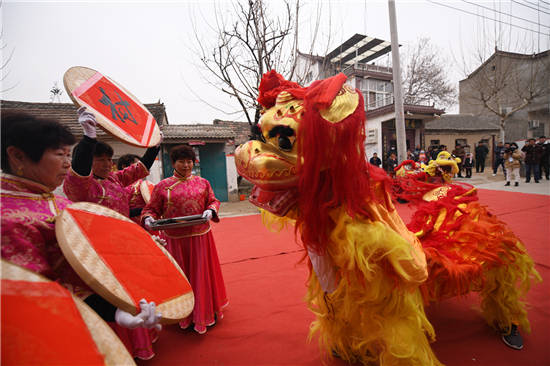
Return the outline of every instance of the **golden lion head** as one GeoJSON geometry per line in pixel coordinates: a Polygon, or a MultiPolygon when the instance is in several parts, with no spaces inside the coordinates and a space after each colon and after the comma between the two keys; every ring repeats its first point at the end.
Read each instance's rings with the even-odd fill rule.
{"type": "Polygon", "coordinates": [[[428,165],[424,165],[423,168],[426,173],[432,177],[440,177],[446,182],[451,182],[453,176],[459,172],[458,165],[462,159],[454,157],[449,152],[445,151],[441,151],[437,156],[437,160],[431,160],[428,165]]]}
{"type": "MultiPolygon", "coordinates": [[[[235,152],[235,160],[238,173],[255,185],[249,199],[252,203],[282,217],[297,203],[299,178],[310,177],[314,174],[318,176],[323,171],[336,171],[330,167],[339,166],[349,170],[345,162],[354,160],[358,154],[364,155],[363,143],[359,149],[355,140],[351,141],[350,136],[364,137],[364,115],[362,100],[358,91],[344,84],[345,78],[343,74],[317,82],[306,88],[287,81],[277,74],[278,79],[273,82],[274,73],[264,74],[260,88],[260,100],[264,108],[259,124],[262,139],[250,141],[238,147],[235,152]],[[299,169],[308,163],[314,165],[316,169],[299,169]],[[356,120],[352,129],[350,120],[356,120]],[[341,136],[345,136],[348,140],[343,140],[341,136]],[[356,118],[362,114],[362,119],[356,118]]],[[[301,192],[302,197],[308,192],[301,192]]]]}

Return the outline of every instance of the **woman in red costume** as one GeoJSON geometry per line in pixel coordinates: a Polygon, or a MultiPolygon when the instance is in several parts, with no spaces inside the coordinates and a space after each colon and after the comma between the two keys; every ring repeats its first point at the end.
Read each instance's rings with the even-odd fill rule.
{"type": "Polygon", "coordinates": [[[58,282],[93,308],[104,320],[114,322],[125,328],[133,328],[141,326],[153,327],[157,325],[159,318],[155,312],[153,303],[141,302],[142,312],[135,316],[118,309],[93,292],[80,278],[65,259],[57,243],[54,223],[56,216],[72,202],[65,198],[52,193],[62,182],[70,167],[71,155],[71,147],[75,142],[75,138],[68,129],[55,121],[36,118],[27,114],[3,112],[1,118],[1,243],[1,258],[58,282]]]}
{"type": "Polygon", "coordinates": [[[174,171],[174,175],[159,182],[153,190],[150,201],[144,209],[142,215],[144,226],[148,228],[153,220],[201,214],[208,221],[202,224],[164,230],[162,236],[167,242],[167,249],[182,268],[189,280],[195,296],[195,307],[192,313],[179,324],[183,330],[194,324],[194,330],[200,334],[206,333],[207,327],[212,325],[223,317],[222,309],[228,304],[225,287],[214,240],[211,230],[210,220],[219,222],[218,213],[220,202],[216,198],[210,184],[206,179],[192,175],[192,169],[196,160],[195,154],[192,148],[185,145],[173,147],[170,154],[174,171]]]}
{"type": "MultiPolygon", "coordinates": [[[[113,164],[112,160],[113,150],[109,145],[96,139],[96,127],[97,123],[93,114],[87,111],[83,107],[78,110],[78,118],[84,130],[84,136],[74,149],[71,166],[65,178],[63,189],[68,198],[75,202],[85,201],[99,204],[116,211],[125,216],[130,218],[130,195],[126,188],[138,180],[147,176],[161,146],[159,145],[149,148],[139,161],[120,171],[112,172],[113,164]]],[[[132,356],[146,360],[155,356],[151,345],[158,337],[156,330],[139,329],[129,330],[115,325],[114,329],[125,345],[132,356]]]]}
{"type": "MultiPolygon", "coordinates": [[[[141,189],[140,189],[143,179],[139,179],[132,184],[127,186],[126,189],[130,198],[129,199],[130,218],[137,223],[141,222],[140,218],[142,210],[145,207],[146,203],[141,193],[141,189]]],[[[119,171],[121,171],[126,168],[134,164],[139,163],[139,156],[132,154],[127,154],[122,156],[118,158],[117,167],[119,171]]]]}
{"type": "Polygon", "coordinates": [[[523,340],[519,332],[519,327],[529,333],[530,327],[525,306],[522,300],[533,283],[541,280],[523,244],[507,225],[489,212],[487,208],[479,203],[475,188],[466,183],[452,184],[451,177],[458,172],[457,159],[444,150],[421,172],[415,175],[408,175],[399,181],[401,190],[398,197],[411,201],[416,207],[416,212],[407,227],[419,237],[427,257],[429,274],[428,281],[421,287],[426,301],[440,301],[447,298],[463,295],[471,291],[480,292],[482,314],[488,324],[501,333],[501,337],[505,344],[514,349],[523,349],[523,340]]]}

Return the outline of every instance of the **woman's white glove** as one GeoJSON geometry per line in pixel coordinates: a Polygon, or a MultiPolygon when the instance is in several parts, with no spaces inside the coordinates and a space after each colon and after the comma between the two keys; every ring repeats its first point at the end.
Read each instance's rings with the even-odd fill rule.
{"type": "Polygon", "coordinates": [[[83,129],[85,136],[95,139],[97,136],[96,125],[97,127],[97,122],[93,113],[86,111],[86,107],[82,107],[78,109],[78,121],[81,125],[83,129]]]}
{"type": "Polygon", "coordinates": [[[147,329],[156,328],[159,332],[162,328],[161,324],[159,324],[161,317],[161,313],[156,313],[156,306],[154,302],[148,303],[145,299],[141,299],[139,304],[141,309],[140,313],[135,316],[129,313],[117,308],[115,315],[115,322],[119,325],[126,328],[133,329],[140,327],[149,328],[147,329]]]}
{"type": "Polygon", "coordinates": [[[152,235],[153,240],[162,246],[166,246],[167,244],[166,240],[165,240],[160,237],[156,235],[152,235]]]}
{"type": "Polygon", "coordinates": [[[202,218],[204,218],[209,221],[210,220],[213,218],[213,214],[211,209],[208,209],[204,211],[202,215],[202,218]]]}
{"type": "Polygon", "coordinates": [[[153,222],[155,221],[152,217],[148,216],[144,218],[144,225],[147,230],[151,230],[153,222]]]}

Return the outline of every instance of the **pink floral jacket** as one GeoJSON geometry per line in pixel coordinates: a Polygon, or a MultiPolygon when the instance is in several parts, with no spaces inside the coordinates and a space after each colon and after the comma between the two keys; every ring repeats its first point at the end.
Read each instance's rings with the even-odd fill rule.
{"type": "MultiPolygon", "coordinates": [[[[150,201],[142,212],[142,220],[147,216],[151,216],[156,220],[163,218],[168,218],[201,214],[207,209],[213,210],[213,221],[218,223],[219,219],[217,215],[220,206],[220,202],[216,198],[208,180],[193,175],[188,178],[183,178],[176,173],[171,177],[167,178],[158,183],[153,190],[150,201]]],[[[182,238],[206,234],[210,229],[210,221],[206,223],[187,227],[165,230],[165,235],[171,238],[182,238]]]]}
{"type": "Polygon", "coordinates": [[[122,170],[110,173],[106,179],[100,179],[94,178],[92,174],[88,176],[79,176],[74,170],[70,169],[64,181],[63,189],[68,198],[75,202],[85,201],[99,204],[114,210],[129,218],[130,212],[130,195],[126,187],[138,180],[145,177],[149,174],[148,170],[140,161],[122,170]]]}
{"type": "Polygon", "coordinates": [[[38,183],[19,177],[2,173],[0,198],[1,206],[1,255],[3,259],[40,274],[52,280],[57,281],[76,295],[83,298],[93,293],[89,288],[80,278],[65,259],[57,243],[54,221],[56,216],[72,202],[62,197],[54,195],[48,188],[38,183]]]}

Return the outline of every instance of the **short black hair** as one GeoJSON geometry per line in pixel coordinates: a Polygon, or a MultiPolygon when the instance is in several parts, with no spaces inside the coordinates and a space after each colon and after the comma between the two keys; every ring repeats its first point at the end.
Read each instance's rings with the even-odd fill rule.
{"type": "Polygon", "coordinates": [[[539,139],[541,138],[545,138],[546,140],[546,136],[542,135],[544,136],[540,136],[539,139]]]}
{"type": "Polygon", "coordinates": [[[528,141],[532,141],[530,140],[536,141],[536,139],[534,138],[529,138],[528,141]]]}
{"type": "Polygon", "coordinates": [[[75,144],[76,138],[67,127],[52,119],[46,119],[37,117],[21,111],[2,111],[1,116],[1,168],[4,172],[11,173],[8,160],[7,151],[8,147],[13,146],[22,150],[30,160],[36,163],[40,161],[44,153],[48,149],[57,149],[63,146],[70,146],[75,144]]]}
{"type": "Polygon", "coordinates": [[[196,160],[196,155],[193,149],[193,148],[188,145],[179,145],[175,147],[170,151],[170,156],[172,163],[174,163],[178,160],[185,159],[189,159],[193,161],[194,163],[196,160]]]}
{"type": "Polygon", "coordinates": [[[111,158],[113,158],[112,157],[114,153],[113,149],[110,145],[106,143],[101,141],[97,141],[97,142],[93,156],[96,157],[100,157],[105,155],[111,158]]]}
{"type": "Polygon", "coordinates": [[[140,158],[137,155],[133,154],[126,154],[121,156],[118,160],[117,165],[118,170],[121,170],[133,164],[135,160],[140,158]]]}

